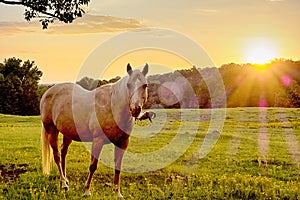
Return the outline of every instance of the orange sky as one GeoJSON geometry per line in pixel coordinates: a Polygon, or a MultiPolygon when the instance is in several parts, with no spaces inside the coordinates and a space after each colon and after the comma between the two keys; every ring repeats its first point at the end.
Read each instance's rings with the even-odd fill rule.
{"type": "Polygon", "coordinates": [[[3,63],[5,58],[14,57],[35,61],[37,65],[43,72],[42,83],[76,81],[79,77],[84,65],[90,57],[94,50],[113,40],[127,31],[142,28],[141,34],[154,29],[165,29],[161,35],[152,35],[153,46],[151,50],[147,49],[151,43],[145,44],[144,49],[126,49],[131,45],[127,43],[140,43],[138,47],[143,48],[143,41],[134,41],[134,37],[121,41],[95,57],[92,61],[96,69],[95,76],[104,76],[99,78],[108,78],[112,76],[124,74],[126,65],[129,61],[134,66],[140,67],[146,63],[150,63],[150,73],[161,73],[178,68],[187,67],[191,64],[200,67],[207,67],[204,65],[214,65],[219,66],[226,63],[263,62],[265,58],[279,57],[298,60],[300,56],[299,41],[300,30],[299,21],[300,15],[298,11],[300,0],[214,0],[160,1],[156,0],[148,1],[141,0],[115,1],[108,0],[98,1],[92,0],[88,8],[88,13],[82,18],[69,25],[59,23],[51,24],[47,31],[41,30],[41,25],[36,22],[27,23],[23,18],[23,7],[7,6],[0,3],[0,43],[1,47],[0,54],[0,59],[3,63]],[[106,58],[112,58],[109,66],[99,66],[106,58]],[[178,38],[167,38],[168,33],[182,35],[178,38]],[[197,48],[187,45],[190,41],[197,44],[197,48]],[[116,55],[121,48],[125,48],[122,55],[116,55]],[[159,46],[163,42],[165,46],[159,46]],[[154,65],[151,72],[151,64],[154,65]]]}

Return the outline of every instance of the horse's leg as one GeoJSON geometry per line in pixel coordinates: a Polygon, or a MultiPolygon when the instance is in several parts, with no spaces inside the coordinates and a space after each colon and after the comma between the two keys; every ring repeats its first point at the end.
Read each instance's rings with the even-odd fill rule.
{"type": "Polygon", "coordinates": [[[120,180],[121,166],[124,153],[128,145],[129,139],[123,140],[120,146],[115,146],[114,154],[115,158],[114,160],[115,162],[115,166],[114,183],[114,190],[117,190],[117,194],[119,198],[123,198],[123,197],[120,191],[120,180]]]}
{"type": "Polygon", "coordinates": [[[91,163],[89,169],[89,174],[85,184],[85,189],[84,196],[90,196],[91,194],[90,190],[90,186],[92,178],[92,177],[94,173],[97,168],[98,160],[101,150],[104,144],[104,139],[99,137],[93,139],[92,148],[91,163]]]}
{"type": "Polygon", "coordinates": [[[55,130],[54,132],[49,135],[49,141],[51,146],[53,150],[53,153],[54,159],[58,167],[59,172],[60,174],[61,188],[67,190],[68,190],[68,186],[67,181],[63,173],[62,167],[61,164],[61,158],[60,154],[58,150],[58,134],[59,134],[58,130],[55,130]]]}
{"type": "Polygon", "coordinates": [[[61,147],[61,163],[63,174],[66,179],[68,185],[69,180],[68,182],[68,180],[66,174],[66,157],[68,150],[69,145],[72,143],[72,139],[70,139],[65,136],[63,138],[63,143],[61,147]]]}

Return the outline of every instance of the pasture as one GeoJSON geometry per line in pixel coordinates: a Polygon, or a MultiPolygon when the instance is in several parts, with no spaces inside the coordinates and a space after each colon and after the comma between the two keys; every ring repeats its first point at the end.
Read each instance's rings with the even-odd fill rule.
{"type": "MultiPolygon", "coordinates": [[[[177,109],[165,110],[154,110],[157,116],[152,125],[145,121],[139,122],[134,128],[127,151],[129,155],[139,155],[138,160],[125,155],[123,163],[125,172],[121,173],[121,190],[125,199],[300,199],[300,109],[274,108],[231,108],[225,110],[221,109],[209,110],[181,110],[177,109]],[[220,135],[205,138],[207,132],[214,129],[215,124],[211,120],[212,112],[225,112],[226,114],[223,128],[219,131],[220,135]],[[163,152],[166,156],[150,158],[143,160],[143,155],[148,155],[154,152],[163,152]],[[202,151],[205,144],[214,144],[212,149],[204,155],[202,151]],[[172,143],[172,148],[164,150],[167,145],[172,143]],[[160,163],[170,161],[165,167],[160,163]],[[174,162],[166,158],[176,158],[174,162]],[[209,139],[213,142],[208,143],[209,139]]],[[[89,152],[86,147],[90,145],[74,142],[70,146],[67,158],[67,175],[70,181],[70,190],[66,192],[60,189],[58,171],[54,163],[49,177],[43,176],[41,168],[41,151],[40,138],[41,126],[40,117],[27,117],[4,115],[0,115],[0,199],[81,199],[84,191],[84,183],[87,177],[90,160],[89,152]]],[[[116,195],[112,194],[113,169],[108,166],[114,161],[111,152],[111,145],[108,145],[101,155],[101,160],[95,173],[91,188],[92,194],[91,199],[114,199],[116,195]]]]}

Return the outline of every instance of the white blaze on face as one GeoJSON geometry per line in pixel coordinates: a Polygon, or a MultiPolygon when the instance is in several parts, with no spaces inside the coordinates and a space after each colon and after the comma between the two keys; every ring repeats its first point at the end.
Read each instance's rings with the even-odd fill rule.
{"type": "Polygon", "coordinates": [[[140,114],[144,101],[144,94],[143,85],[146,84],[139,79],[141,78],[137,78],[137,79],[132,86],[132,95],[131,97],[130,108],[132,116],[136,117],[140,114]]]}

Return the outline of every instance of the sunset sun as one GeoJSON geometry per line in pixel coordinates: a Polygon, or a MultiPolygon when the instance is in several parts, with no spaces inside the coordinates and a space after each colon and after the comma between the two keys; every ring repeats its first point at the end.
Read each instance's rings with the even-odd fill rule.
{"type": "Polygon", "coordinates": [[[244,62],[248,63],[259,64],[264,64],[269,62],[274,59],[279,57],[278,51],[273,41],[269,39],[265,38],[255,38],[250,40],[245,44],[244,51],[244,62]]]}

